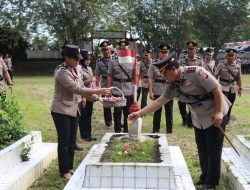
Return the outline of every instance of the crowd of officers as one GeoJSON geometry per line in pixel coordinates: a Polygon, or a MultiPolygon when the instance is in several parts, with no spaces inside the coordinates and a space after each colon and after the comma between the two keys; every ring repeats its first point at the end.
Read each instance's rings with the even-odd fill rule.
{"type": "MultiPolygon", "coordinates": [[[[178,105],[182,119],[182,126],[194,127],[201,165],[202,173],[199,184],[205,183],[208,177],[213,187],[218,184],[220,173],[220,158],[223,140],[220,134],[218,141],[208,142],[204,142],[203,135],[207,135],[210,130],[206,131],[207,127],[211,124],[211,115],[206,115],[206,110],[200,113],[202,116],[198,118],[194,111],[204,107],[204,102],[212,100],[213,95],[206,94],[206,96],[199,97],[195,94],[203,93],[205,89],[209,91],[216,86],[215,94],[221,92],[227,101],[227,109],[224,109],[223,116],[223,129],[230,119],[231,109],[236,98],[236,94],[241,95],[242,88],[241,77],[241,69],[235,58],[235,49],[227,49],[225,60],[217,65],[213,59],[213,50],[208,48],[205,52],[203,58],[196,55],[197,43],[190,41],[186,43],[187,54],[180,57],[181,58],[172,64],[173,68],[168,76],[164,67],[159,67],[156,63],[169,63],[164,60],[168,57],[170,46],[165,44],[158,46],[158,60],[153,60],[151,49],[145,49],[143,53],[143,58],[137,62],[137,82],[141,92],[141,108],[148,108],[147,103],[148,97],[155,102],[160,101],[164,104],[156,107],[158,108],[154,110],[152,132],[156,133],[160,132],[160,127],[162,108],[163,105],[165,109],[166,128],[165,126],[166,133],[172,133],[173,129],[173,108],[174,96],[179,97],[178,105]],[[166,76],[170,77],[171,72],[174,72],[176,68],[176,72],[181,73],[178,80],[175,85],[182,85],[184,91],[179,88],[175,94],[168,94],[166,89],[171,81],[168,81],[166,76]],[[212,165],[205,165],[209,155],[207,147],[203,147],[206,143],[210,146],[213,143],[218,143],[218,152],[212,154],[215,158],[212,165]],[[214,179],[211,173],[206,173],[208,170],[216,170],[216,175],[214,179]],[[209,77],[208,84],[205,80],[209,77]],[[184,68],[185,72],[181,72],[184,68]],[[201,151],[205,151],[204,155],[201,151]]],[[[101,98],[97,95],[108,96],[121,96],[120,92],[109,88],[114,87],[119,88],[127,100],[126,106],[122,107],[115,107],[112,114],[111,108],[103,108],[105,126],[110,127],[114,124],[115,133],[128,132],[128,126],[127,121],[129,114],[129,109],[133,102],[133,90],[134,62],[127,63],[119,62],[119,59],[112,56],[112,48],[109,41],[103,41],[100,45],[102,56],[96,63],[94,72],[89,65],[91,57],[88,54],[87,50],[80,50],[78,46],[66,45],[63,50],[64,63],[56,68],[54,75],[55,81],[55,93],[51,108],[51,114],[53,118],[57,132],[58,138],[58,150],[59,170],[61,175],[66,179],[70,179],[74,172],[73,167],[74,150],[82,150],[76,143],[77,128],[79,127],[81,138],[86,141],[90,141],[97,140],[91,135],[92,127],[92,115],[94,102],[101,98]]],[[[121,40],[118,44],[118,50],[125,50],[129,48],[130,43],[125,40],[121,40]]],[[[214,120],[218,126],[222,120],[222,115],[217,115],[214,120]]],[[[217,135],[219,131],[212,131],[210,135],[217,135]]],[[[208,114],[214,112],[215,107],[212,105],[211,110],[208,114]]],[[[222,106],[215,100],[219,97],[214,98],[215,104],[222,106]]]]}

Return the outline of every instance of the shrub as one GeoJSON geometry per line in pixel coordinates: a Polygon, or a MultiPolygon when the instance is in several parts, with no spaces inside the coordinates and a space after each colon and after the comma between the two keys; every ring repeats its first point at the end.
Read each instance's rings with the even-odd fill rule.
{"type": "Polygon", "coordinates": [[[14,97],[8,98],[6,98],[6,94],[5,92],[1,92],[0,99],[0,149],[1,149],[18,140],[27,134],[24,130],[23,123],[23,116],[19,108],[19,107],[14,99],[14,97]]]}

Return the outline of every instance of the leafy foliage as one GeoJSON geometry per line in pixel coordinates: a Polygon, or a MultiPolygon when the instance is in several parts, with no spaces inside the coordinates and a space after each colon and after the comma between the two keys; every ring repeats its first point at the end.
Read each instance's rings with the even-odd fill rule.
{"type": "Polygon", "coordinates": [[[0,149],[18,140],[23,137],[27,133],[24,131],[23,124],[23,117],[16,102],[15,102],[13,97],[10,99],[6,99],[6,94],[2,91],[0,98],[0,149]]]}
{"type": "Polygon", "coordinates": [[[23,142],[22,144],[22,148],[20,154],[20,158],[21,156],[22,161],[29,161],[30,159],[30,157],[32,146],[34,143],[34,138],[32,135],[31,138],[30,142],[25,142],[27,143],[23,142]]]}

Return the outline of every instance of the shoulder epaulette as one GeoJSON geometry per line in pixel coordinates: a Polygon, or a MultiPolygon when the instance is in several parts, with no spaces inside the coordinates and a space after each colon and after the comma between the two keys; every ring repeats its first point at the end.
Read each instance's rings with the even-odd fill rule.
{"type": "Polygon", "coordinates": [[[197,56],[197,59],[199,59],[203,60],[203,58],[199,56],[197,56]]]}

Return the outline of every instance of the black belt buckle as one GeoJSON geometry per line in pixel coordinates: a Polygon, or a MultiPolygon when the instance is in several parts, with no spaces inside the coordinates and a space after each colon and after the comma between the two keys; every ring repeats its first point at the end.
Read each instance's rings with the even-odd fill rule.
{"type": "Polygon", "coordinates": [[[120,79],[121,83],[126,83],[127,82],[126,79],[120,79]]]}

